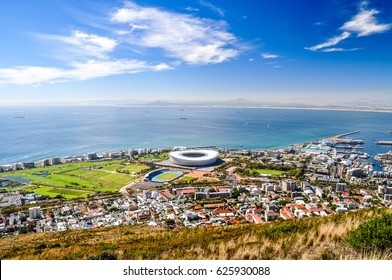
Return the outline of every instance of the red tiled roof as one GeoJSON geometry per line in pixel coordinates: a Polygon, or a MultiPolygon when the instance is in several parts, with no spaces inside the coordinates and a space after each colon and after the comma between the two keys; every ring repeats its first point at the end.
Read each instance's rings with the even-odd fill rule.
{"type": "Polygon", "coordinates": [[[204,208],[210,209],[215,208],[223,207],[226,205],[223,203],[216,203],[214,204],[206,204],[205,203],[204,208]]]}
{"type": "Polygon", "coordinates": [[[193,194],[197,191],[194,189],[185,189],[187,190],[182,190],[182,194],[193,194]]]}
{"type": "Polygon", "coordinates": [[[217,214],[230,213],[234,213],[230,210],[226,209],[215,209],[213,212],[217,214]]]}

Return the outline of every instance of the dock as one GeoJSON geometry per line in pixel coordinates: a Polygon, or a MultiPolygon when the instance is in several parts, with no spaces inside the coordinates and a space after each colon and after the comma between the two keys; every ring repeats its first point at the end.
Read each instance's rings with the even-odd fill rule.
{"type": "Polygon", "coordinates": [[[357,130],[355,131],[353,131],[341,134],[326,138],[328,140],[333,141],[341,139],[342,137],[350,135],[359,133],[361,131],[357,130]]]}

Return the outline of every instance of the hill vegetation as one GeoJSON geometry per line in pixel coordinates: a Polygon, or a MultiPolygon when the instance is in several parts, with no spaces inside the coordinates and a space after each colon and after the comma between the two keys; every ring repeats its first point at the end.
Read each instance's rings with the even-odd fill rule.
{"type": "Polygon", "coordinates": [[[321,218],[314,218],[286,221],[280,221],[258,225],[252,224],[243,224],[220,227],[211,227],[195,229],[181,229],[175,230],[152,228],[144,226],[121,226],[61,232],[53,232],[29,234],[23,234],[15,237],[1,238],[0,243],[0,259],[7,259],[392,259],[391,244],[388,240],[392,240],[390,222],[392,209],[370,209],[346,214],[342,214],[321,218]],[[369,234],[369,226],[379,234],[373,236],[365,233],[365,243],[373,242],[374,246],[361,246],[362,227],[369,234]],[[382,238],[381,243],[374,240],[382,238]],[[376,245],[381,244],[382,248],[376,245]]]}

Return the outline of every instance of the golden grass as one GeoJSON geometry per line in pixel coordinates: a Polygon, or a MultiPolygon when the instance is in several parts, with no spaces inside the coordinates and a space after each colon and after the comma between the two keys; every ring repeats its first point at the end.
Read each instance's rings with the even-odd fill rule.
{"type": "Polygon", "coordinates": [[[281,221],[259,225],[250,224],[194,229],[169,230],[148,228],[144,226],[123,226],[63,232],[43,233],[30,234],[0,239],[0,259],[83,259],[100,258],[108,254],[118,259],[218,259],[222,260],[231,259],[392,259],[392,251],[382,254],[376,251],[358,252],[352,249],[344,240],[347,233],[363,222],[380,215],[392,212],[390,209],[373,209],[321,218],[313,218],[290,221],[281,221]]]}

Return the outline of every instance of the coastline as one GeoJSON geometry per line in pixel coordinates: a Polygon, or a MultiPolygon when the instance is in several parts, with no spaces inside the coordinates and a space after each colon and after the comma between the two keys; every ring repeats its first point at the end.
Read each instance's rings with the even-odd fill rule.
{"type": "MultiPolygon", "coordinates": [[[[293,146],[304,145],[313,142],[313,141],[308,141],[289,144],[288,146],[271,148],[259,148],[249,149],[238,147],[240,148],[232,148],[216,147],[216,149],[239,150],[243,152],[252,151],[257,151],[261,150],[266,151],[286,149],[293,146]]],[[[130,148],[115,150],[96,152],[89,152],[84,154],[78,155],[55,156],[51,158],[61,158],[61,160],[70,160],[75,159],[86,158],[88,154],[93,153],[100,154],[98,155],[103,155],[111,153],[119,153],[124,152],[129,150],[130,148]]],[[[326,140],[332,141],[340,139],[345,136],[357,133],[361,131],[353,131],[345,133],[319,139],[316,139],[317,141],[326,140]]],[[[146,149],[150,149],[154,150],[161,149],[169,149],[171,150],[175,147],[143,147],[146,149]]],[[[5,164],[0,164],[0,166],[11,166],[17,164],[23,164],[24,162],[15,162],[11,163],[5,164]]],[[[46,160],[51,159],[49,158],[43,158],[33,161],[36,163],[46,160]]],[[[186,147],[187,149],[192,148],[190,147],[186,147]]],[[[141,148],[133,148],[136,149],[143,149],[141,148]]],[[[32,162],[32,160],[26,162],[32,162]]]]}

